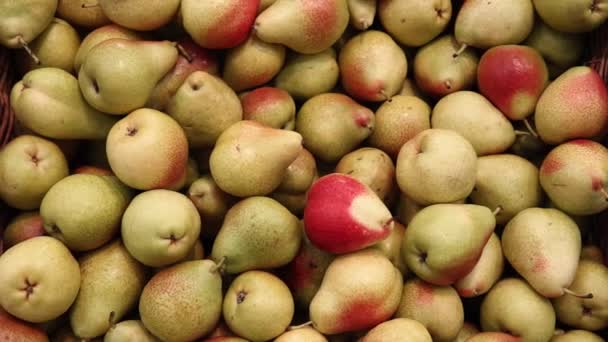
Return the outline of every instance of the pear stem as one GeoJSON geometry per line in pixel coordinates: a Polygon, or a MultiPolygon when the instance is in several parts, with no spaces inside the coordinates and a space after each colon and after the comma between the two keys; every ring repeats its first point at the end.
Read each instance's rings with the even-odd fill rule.
{"type": "Polygon", "coordinates": [[[605,188],[601,187],[599,191],[600,191],[600,192],[605,198],[607,202],[608,200],[608,192],[605,188]]]}
{"type": "Polygon", "coordinates": [[[515,130],[514,129],[515,135],[529,135],[527,136],[533,135],[529,132],[519,130],[515,130]]]}
{"type": "Polygon", "coordinates": [[[31,49],[27,43],[20,34],[17,38],[18,41],[25,50],[31,57],[36,65],[40,65],[41,64],[40,60],[36,55],[31,49]]]}
{"type": "Polygon", "coordinates": [[[538,134],[537,133],[532,127],[528,119],[526,117],[523,121],[526,127],[535,138],[538,138],[538,134]]]}
{"type": "Polygon", "coordinates": [[[81,8],[89,8],[98,7],[99,5],[99,3],[90,4],[84,3],[81,6],[81,8]]]}
{"type": "Polygon", "coordinates": [[[455,53],[454,53],[452,57],[455,58],[456,58],[465,51],[468,46],[467,44],[463,43],[455,53]]]}
{"type": "Polygon", "coordinates": [[[589,299],[593,298],[593,294],[592,293],[584,294],[577,293],[567,288],[564,288],[563,291],[567,294],[571,295],[578,298],[585,299],[589,299]]]}
{"type": "Polygon", "coordinates": [[[503,207],[499,205],[492,213],[495,217],[496,216],[502,211],[503,211],[503,207]]]}
{"type": "Polygon", "coordinates": [[[223,268],[225,263],[225,262],[227,258],[228,257],[224,256],[220,259],[220,261],[216,263],[216,265],[211,267],[210,270],[213,273],[217,272],[219,269],[220,273],[223,268]]]}
{"type": "Polygon", "coordinates": [[[306,327],[312,325],[313,322],[312,321],[308,321],[302,324],[288,327],[288,330],[294,330],[306,327]]]}
{"type": "Polygon", "coordinates": [[[180,54],[184,56],[184,58],[189,62],[187,63],[191,63],[193,60],[192,56],[187,52],[181,44],[177,43],[176,46],[180,54]]]}

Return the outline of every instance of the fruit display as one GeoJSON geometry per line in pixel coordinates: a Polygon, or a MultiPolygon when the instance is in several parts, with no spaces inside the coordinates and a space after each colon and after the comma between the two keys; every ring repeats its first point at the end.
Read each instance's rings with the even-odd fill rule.
{"type": "Polygon", "coordinates": [[[15,115],[11,139],[0,150],[0,341],[209,342],[594,342],[608,339],[608,247],[608,164],[608,77],[589,64],[590,36],[608,27],[607,0],[0,0],[0,55],[11,54],[0,81],[0,112],[15,115]]]}

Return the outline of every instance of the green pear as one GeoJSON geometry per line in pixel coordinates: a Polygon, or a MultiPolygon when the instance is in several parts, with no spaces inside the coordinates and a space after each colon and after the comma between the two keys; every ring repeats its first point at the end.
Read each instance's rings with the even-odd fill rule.
{"type": "Polygon", "coordinates": [[[402,275],[406,276],[408,272],[407,266],[401,254],[401,245],[405,234],[406,228],[404,225],[396,221],[395,220],[393,228],[389,236],[383,240],[370,247],[377,249],[383,253],[393,264],[400,271],[402,275]]]}
{"type": "Polygon", "coordinates": [[[426,327],[417,320],[406,318],[394,318],[378,325],[369,331],[359,342],[386,342],[390,341],[397,342],[406,342],[410,341],[421,342],[432,342],[433,340],[426,327]]]}
{"type": "Polygon", "coordinates": [[[571,330],[562,334],[555,335],[549,342],[604,342],[605,340],[600,336],[588,331],[584,330],[571,330]]]}
{"type": "Polygon", "coordinates": [[[549,300],[538,293],[524,280],[516,278],[504,278],[491,289],[483,300],[480,309],[480,318],[482,331],[506,332],[519,337],[524,341],[547,341],[553,336],[556,322],[555,313],[549,300]]]}
{"type": "Polygon", "coordinates": [[[402,255],[409,269],[422,279],[435,285],[450,285],[471,272],[481,256],[483,250],[495,228],[495,218],[491,211],[486,207],[470,204],[435,204],[424,208],[417,213],[409,224],[404,237],[402,247],[402,255]]]}
{"type": "Polygon", "coordinates": [[[213,146],[221,133],[233,124],[242,119],[243,112],[239,98],[236,94],[222,79],[203,71],[196,71],[189,75],[168,103],[166,111],[172,117],[184,128],[189,144],[192,148],[207,147],[213,146]]]}
{"type": "Polygon", "coordinates": [[[209,162],[211,174],[218,186],[224,191],[234,196],[245,197],[269,194],[280,185],[288,167],[298,156],[302,146],[302,136],[296,132],[271,128],[252,120],[242,120],[232,125],[221,134],[212,150],[209,162]]]}
{"type": "Polygon", "coordinates": [[[215,263],[209,260],[199,260],[179,263],[156,273],[145,286],[142,292],[139,302],[139,313],[145,328],[160,339],[166,341],[185,342],[199,339],[212,331],[220,319],[222,312],[222,280],[215,263]]]}
{"type": "Polygon", "coordinates": [[[125,314],[135,307],[141,292],[147,280],[144,266],[134,259],[128,252],[120,240],[116,240],[96,250],[83,255],[79,260],[81,275],[81,283],[79,293],[69,311],[70,324],[77,337],[84,338],[94,338],[105,334],[113,324],[121,321],[125,314]]]}
{"type": "Polygon", "coordinates": [[[17,120],[26,127],[43,136],[56,139],[103,139],[118,119],[100,112],[89,105],[82,96],[79,88],[78,81],[73,75],[62,69],[49,67],[33,70],[24,75],[23,79],[15,84],[11,91],[10,101],[17,120]]]}
{"type": "Polygon", "coordinates": [[[305,100],[320,94],[330,92],[336,85],[339,79],[339,68],[335,51],[332,47],[315,54],[303,54],[291,53],[287,56],[285,64],[275,79],[275,86],[286,91],[292,96],[297,99],[305,100]]]}
{"type": "Polygon", "coordinates": [[[301,231],[297,217],[292,214],[277,201],[267,197],[254,196],[243,200],[237,203],[228,210],[224,219],[223,224],[214,241],[210,258],[218,262],[224,259],[223,267],[227,273],[233,274],[256,269],[269,269],[285,265],[291,261],[298,252],[301,242],[301,231]]]}
{"type": "Polygon", "coordinates": [[[104,336],[104,342],[156,342],[159,340],[148,331],[140,320],[127,320],[113,325],[104,336]]]}
{"type": "Polygon", "coordinates": [[[608,280],[608,267],[601,263],[582,259],[578,265],[574,279],[570,286],[570,290],[577,293],[590,293],[594,296],[591,298],[584,298],[568,295],[553,299],[553,306],[557,315],[558,320],[563,323],[576,328],[594,331],[599,331],[608,327],[608,291],[605,285],[608,280]]]}
{"type": "Polygon", "coordinates": [[[302,148],[297,158],[290,164],[284,177],[281,183],[277,189],[278,192],[282,192],[294,194],[305,193],[310,188],[314,181],[318,176],[316,161],[313,155],[309,151],[304,148],[302,148]]]}
{"type": "Polygon", "coordinates": [[[468,339],[474,336],[479,333],[479,331],[477,327],[473,324],[465,321],[463,326],[457,336],[452,342],[464,342],[468,341],[468,339]]]}
{"type": "Polygon", "coordinates": [[[213,179],[210,174],[205,174],[193,182],[187,190],[187,195],[196,207],[203,219],[202,226],[202,235],[215,237],[220,228],[226,214],[230,208],[236,201],[234,197],[226,193],[219,188],[213,179]]]}
{"type": "Polygon", "coordinates": [[[480,296],[488,292],[491,288],[500,278],[504,269],[504,256],[502,251],[501,242],[494,232],[484,247],[480,258],[470,273],[460,279],[454,284],[454,288],[458,291],[459,295],[464,298],[480,296]]]}
{"type": "Polygon", "coordinates": [[[57,182],[69,175],[68,163],[63,153],[56,144],[46,139],[32,135],[22,135],[12,140],[0,150],[0,198],[12,207],[23,210],[30,210],[37,209],[47,191],[57,182]]]}
{"type": "Polygon", "coordinates": [[[47,193],[42,201],[40,208],[40,213],[43,219],[45,229],[48,234],[62,241],[69,248],[74,251],[88,251],[99,247],[112,239],[119,232],[121,219],[132,197],[131,190],[121,183],[115,177],[87,174],[73,174],[56,183],[47,193]]]}
{"type": "Polygon", "coordinates": [[[595,1],[573,0],[557,2],[549,0],[533,0],[534,7],[540,18],[549,26],[556,30],[564,32],[579,33],[589,32],[595,29],[608,19],[608,13],[607,2],[603,0],[595,1]]]}
{"type": "Polygon", "coordinates": [[[61,18],[76,26],[91,29],[95,29],[111,22],[103,12],[101,6],[87,6],[91,3],[87,0],[59,0],[57,10],[57,15],[61,18]]]}
{"type": "Polygon", "coordinates": [[[347,0],[350,16],[350,24],[354,27],[358,29],[363,31],[370,27],[373,24],[376,13],[377,1],[375,0],[347,0]]]}
{"type": "MultiPolygon", "coordinates": [[[[74,70],[78,73],[83,63],[91,49],[101,42],[114,38],[117,38],[133,40],[140,40],[144,39],[141,33],[136,32],[115,24],[107,24],[92,31],[83,38],[74,60],[74,70]]],[[[64,2],[73,3],[74,1],[61,1],[64,2]]],[[[100,8],[99,6],[95,6],[96,8],[100,8]]]]}
{"type": "Polygon", "coordinates": [[[455,289],[450,286],[435,286],[417,278],[412,278],[404,283],[401,302],[397,311],[396,317],[406,318],[415,320],[424,325],[432,337],[434,341],[451,341],[456,338],[464,323],[464,310],[462,302],[455,289]]]}
{"type": "Polygon", "coordinates": [[[170,265],[184,259],[192,249],[200,234],[201,218],[195,206],[185,195],[171,190],[157,189],[141,193],[133,198],[122,217],[121,234],[126,248],[132,256],[145,265],[153,267],[158,267],[170,265]]]}
{"type": "Polygon", "coordinates": [[[124,114],[144,106],[158,82],[175,66],[178,56],[178,51],[174,43],[166,41],[138,41],[116,38],[111,38],[96,45],[88,52],[78,73],[78,80],[84,97],[90,105],[100,111],[110,114],[124,114]]]}
{"type": "Polygon", "coordinates": [[[275,192],[270,195],[270,197],[276,200],[284,206],[291,212],[295,215],[300,216],[302,215],[307,203],[307,192],[294,194],[281,192],[275,192]]]}
{"type": "Polygon", "coordinates": [[[3,280],[0,284],[0,306],[10,314],[25,321],[37,323],[52,320],[62,315],[70,308],[78,293],[81,279],[79,264],[67,248],[61,242],[54,238],[46,236],[40,236],[22,242],[5,251],[0,257],[0,272],[3,280]]]}
{"type": "Polygon", "coordinates": [[[439,35],[448,25],[452,16],[452,3],[448,0],[417,0],[415,1],[381,1],[378,10],[379,18],[385,30],[393,36],[398,41],[402,44],[415,47],[425,45],[439,35]]]}
{"type": "Polygon", "coordinates": [[[113,22],[127,28],[140,31],[149,31],[158,29],[169,23],[174,17],[178,10],[181,0],[148,1],[136,0],[99,0],[98,3],[102,9],[104,14],[113,22]]]}
{"type": "Polygon", "coordinates": [[[230,330],[240,336],[253,341],[265,341],[273,339],[283,333],[291,322],[294,314],[294,300],[288,287],[283,281],[271,273],[260,271],[248,271],[241,274],[233,280],[225,295],[223,303],[223,317],[230,330]]]}
{"type": "Polygon", "coordinates": [[[5,250],[21,242],[34,237],[44,235],[45,231],[43,225],[43,221],[38,211],[26,211],[20,213],[11,219],[4,229],[2,239],[5,250]]]}
{"type": "Polygon", "coordinates": [[[3,1],[0,5],[0,44],[10,48],[18,48],[26,46],[29,42],[33,41],[52,21],[58,4],[58,0],[23,0],[19,1],[3,1]]]}

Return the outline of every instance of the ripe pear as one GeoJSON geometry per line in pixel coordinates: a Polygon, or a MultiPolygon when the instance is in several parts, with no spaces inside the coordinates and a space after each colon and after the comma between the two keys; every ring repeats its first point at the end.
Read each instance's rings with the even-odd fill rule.
{"type": "Polygon", "coordinates": [[[435,204],[424,208],[417,213],[409,224],[404,237],[402,247],[402,255],[409,269],[422,279],[434,285],[450,285],[471,272],[480,258],[485,247],[495,228],[495,218],[491,211],[486,207],[470,204],[435,204]]]}
{"type": "Polygon", "coordinates": [[[135,189],[144,190],[163,188],[168,189],[180,188],[185,183],[188,159],[188,143],[186,135],[179,123],[164,113],[148,108],[143,108],[134,111],[117,122],[112,128],[108,134],[106,142],[106,150],[108,161],[113,172],[123,183],[135,189]]]}
{"type": "Polygon", "coordinates": [[[78,74],[78,78],[81,90],[84,97],[90,105],[100,111],[111,114],[125,114],[144,106],[152,93],[156,84],[175,66],[178,55],[178,51],[174,43],[167,41],[139,41],[116,38],[112,38],[104,41],[91,48],[83,62],[78,74]]]}
{"type": "Polygon", "coordinates": [[[237,199],[226,193],[219,188],[213,179],[210,174],[205,174],[193,182],[188,189],[187,195],[196,207],[199,213],[204,220],[202,223],[202,234],[205,236],[211,236],[215,237],[227,212],[237,199]]]}
{"type": "Polygon", "coordinates": [[[104,342],[156,342],[159,340],[148,331],[140,320],[126,320],[112,326],[104,336],[104,342]]]}
{"type": "Polygon", "coordinates": [[[15,216],[4,229],[2,240],[5,248],[9,248],[21,242],[37,236],[45,235],[45,231],[43,225],[43,221],[38,211],[26,211],[28,212],[23,212],[15,216]]]}
{"type": "Polygon", "coordinates": [[[240,201],[230,208],[225,217],[223,224],[214,241],[210,259],[219,262],[225,258],[222,267],[229,275],[255,269],[269,269],[279,267],[288,264],[296,255],[300,247],[301,239],[301,232],[297,217],[292,214],[278,202],[268,197],[254,196],[240,201]]]}
{"type": "Polygon", "coordinates": [[[524,341],[547,341],[553,336],[556,320],[554,311],[549,300],[538,293],[524,280],[516,278],[504,278],[497,283],[488,293],[483,300],[480,310],[480,316],[482,331],[488,331],[503,332],[520,337],[524,341]]]}
{"type": "Polygon", "coordinates": [[[43,330],[27,322],[21,320],[9,314],[0,307],[0,326],[2,329],[0,332],[0,340],[9,342],[14,341],[43,342],[48,342],[49,338],[43,330]]]}
{"type": "Polygon", "coordinates": [[[408,141],[422,131],[430,128],[430,121],[431,107],[423,100],[417,97],[409,95],[395,95],[390,100],[383,103],[375,112],[375,123],[374,128],[369,138],[369,144],[374,147],[381,149],[393,158],[396,158],[402,146],[408,141]]]}
{"type": "Polygon", "coordinates": [[[416,278],[412,278],[404,283],[401,302],[397,311],[396,317],[412,319],[417,321],[424,325],[432,337],[434,341],[451,341],[456,338],[464,323],[464,310],[462,302],[456,291],[450,286],[435,286],[416,278]]]}
{"type": "MultiPolygon", "coordinates": [[[[427,97],[420,89],[414,80],[410,77],[409,77],[404,80],[404,81],[401,89],[398,95],[406,95],[418,97],[420,99],[424,101],[428,101],[427,97]]],[[[414,71],[415,73],[415,68],[414,71]]]]}
{"type": "Polygon", "coordinates": [[[283,333],[291,322],[294,314],[294,301],[289,289],[285,283],[273,274],[261,271],[248,271],[241,274],[233,280],[225,295],[223,303],[223,316],[227,325],[237,335],[253,341],[265,341],[273,339],[283,333]]]}
{"type": "Polygon", "coordinates": [[[135,307],[141,292],[147,280],[144,266],[130,255],[120,240],[114,241],[96,250],[83,255],[79,260],[81,272],[81,284],[79,293],[69,311],[70,324],[76,336],[83,338],[94,338],[105,334],[113,324],[121,321],[125,314],[135,307]]]}
{"type": "Polygon", "coordinates": [[[464,342],[468,341],[468,339],[480,333],[477,327],[473,324],[465,321],[463,326],[459,332],[457,336],[453,341],[454,342],[464,342]]]}
{"type": "MultiPolygon", "coordinates": [[[[91,49],[101,42],[114,38],[117,38],[133,40],[141,40],[145,38],[139,33],[120,26],[115,24],[108,24],[93,30],[84,37],[81,43],[74,60],[74,70],[78,72],[91,49]]],[[[62,2],[68,2],[67,0],[62,2]]],[[[100,8],[98,5],[96,8],[100,8]]]]}
{"type": "Polygon", "coordinates": [[[547,87],[538,101],[534,118],[536,130],[541,138],[545,143],[555,145],[577,138],[594,138],[605,134],[608,130],[608,91],[600,75],[592,68],[585,66],[577,66],[569,69],[563,73],[551,83],[547,87]]]}
{"type": "Polygon", "coordinates": [[[170,22],[176,14],[180,4],[180,0],[156,0],[152,1],[132,0],[98,0],[98,4],[102,9],[104,14],[113,22],[121,26],[138,31],[149,31],[158,29],[170,22]]]}
{"type": "Polygon", "coordinates": [[[72,251],[86,251],[98,248],[113,238],[119,232],[121,219],[132,197],[131,191],[114,177],[85,174],[75,174],[64,178],[51,187],[44,197],[40,207],[40,213],[44,222],[44,227],[47,233],[61,241],[72,251]]]}
{"type": "Polygon", "coordinates": [[[94,29],[111,23],[110,21],[104,13],[101,6],[86,6],[91,3],[87,0],[58,0],[57,15],[71,24],[80,27],[88,29],[94,29]]]}
{"type": "Polygon", "coordinates": [[[253,25],[260,4],[260,0],[251,0],[247,1],[233,0],[209,0],[205,1],[191,0],[182,0],[180,12],[184,28],[197,44],[205,48],[214,49],[225,49],[234,47],[244,42],[247,38],[253,25]]]}
{"type": "Polygon", "coordinates": [[[474,335],[465,341],[470,342],[523,342],[522,338],[514,336],[509,334],[497,332],[483,332],[474,335]]]}
{"type": "Polygon", "coordinates": [[[0,198],[13,208],[24,210],[30,210],[37,209],[47,191],[57,182],[69,175],[68,163],[63,153],[56,144],[46,139],[32,135],[22,135],[12,140],[0,150],[0,198]]]}
{"type": "Polygon", "coordinates": [[[302,147],[302,136],[296,132],[272,128],[251,120],[243,120],[233,124],[222,133],[217,140],[210,157],[209,162],[211,174],[218,186],[224,191],[232,195],[240,197],[258,196],[269,194],[280,185],[289,165],[297,158],[302,147]]]}
{"type": "Polygon", "coordinates": [[[242,108],[238,96],[222,79],[204,71],[195,71],[188,76],[167,104],[166,112],[178,122],[184,130],[188,139],[189,146],[193,148],[213,146],[220,134],[233,124],[242,119],[242,108]]]}
{"type": "Polygon", "coordinates": [[[390,341],[397,342],[405,342],[409,341],[424,342],[432,342],[433,340],[426,327],[418,321],[407,318],[394,318],[378,325],[369,331],[364,337],[360,339],[360,342],[386,342],[390,341]]]}
{"type": "Polygon", "coordinates": [[[465,137],[455,131],[444,129],[435,128],[422,131],[403,145],[398,155],[396,163],[396,177],[399,188],[417,203],[423,205],[452,202],[466,198],[472,191],[475,183],[477,163],[477,155],[473,146],[465,137]],[[439,164],[454,165],[450,168],[436,168],[439,164]]]}
{"type": "Polygon", "coordinates": [[[321,286],[309,306],[309,316],[315,329],[324,334],[335,334],[372,328],[392,317],[398,307],[403,287],[402,275],[385,256],[378,251],[370,249],[337,256],[330,264],[325,273],[321,286]]]}
{"type": "Polygon", "coordinates": [[[385,30],[395,38],[400,43],[408,46],[412,46],[416,47],[425,45],[439,35],[447,26],[450,21],[452,14],[452,3],[448,0],[424,0],[408,1],[390,0],[388,1],[380,1],[378,10],[379,18],[385,30]]]}
{"type": "Polygon", "coordinates": [[[534,23],[534,7],[531,0],[497,1],[474,0],[464,2],[456,18],[454,33],[457,41],[461,43],[463,48],[469,46],[483,49],[487,49],[494,46],[510,44],[518,44],[526,39],[532,30],[534,23]]]}
{"type": "Polygon", "coordinates": [[[283,67],[275,79],[275,83],[276,87],[286,90],[292,96],[297,99],[305,100],[317,95],[329,92],[335,87],[339,79],[339,66],[337,60],[335,49],[329,48],[315,54],[305,54],[289,53],[283,67]]]}
{"type": "Polygon", "coordinates": [[[24,47],[38,36],[52,22],[58,4],[58,0],[24,0],[22,1],[3,1],[0,5],[0,11],[1,15],[0,24],[0,44],[12,49],[24,47]]]}
{"type": "Polygon", "coordinates": [[[350,15],[350,24],[357,29],[363,31],[370,27],[374,22],[374,18],[376,14],[377,0],[347,0],[348,7],[350,15]]]}
{"type": "Polygon", "coordinates": [[[155,274],[145,286],[142,292],[139,303],[139,313],[145,328],[160,339],[179,342],[199,339],[212,331],[221,317],[222,309],[222,280],[215,263],[209,260],[199,260],[179,263],[155,274]]]}
{"type": "Polygon", "coordinates": [[[417,86],[425,93],[438,98],[451,93],[472,88],[476,81],[477,68],[479,60],[477,53],[472,49],[467,49],[462,52],[457,54],[460,47],[460,43],[456,41],[453,35],[444,35],[421,47],[418,51],[414,59],[413,70],[417,86]]]}
{"type": "Polygon", "coordinates": [[[393,228],[389,236],[383,240],[370,247],[378,250],[382,252],[405,277],[408,273],[407,266],[401,254],[401,246],[406,229],[406,227],[395,220],[393,228]]]}
{"type": "Polygon", "coordinates": [[[408,65],[405,53],[389,35],[381,31],[373,30],[368,30],[351,38],[340,51],[338,58],[342,85],[348,94],[358,100],[365,101],[384,101],[398,93],[407,74],[408,65]],[[384,67],[391,64],[391,68],[384,67]]]}
{"type": "Polygon", "coordinates": [[[293,194],[284,192],[274,192],[269,196],[276,200],[284,206],[291,212],[298,217],[302,215],[307,201],[307,192],[293,194]]]}
{"type": "Polygon", "coordinates": [[[541,186],[555,206],[572,215],[589,215],[599,213],[608,207],[607,197],[605,187],[608,182],[608,150],[600,144],[590,140],[576,139],[562,144],[552,149],[542,162],[539,175],[541,186]]]}
{"type": "Polygon", "coordinates": [[[273,342],[328,342],[327,338],[313,328],[309,327],[300,328],[289,330],[277,337],[273,342]]]}
{"type": "MultiPolygon", "coordinates": [[[[408,196],[405,193],[401,192],[399,197],[397,211],[397,216],[400,222],[407,226],[411,221],[416,214],[426,206],[418,204],[414,201],[408,196]]],[[[464,204],[464,198],[462,202],[464,204]]]]}
{"type": "Polygon", "coordinates": [[[296,131],[302,135],[305,148],[315,155],[320,161],[330,163],[336,162],[346,154],[356,149],[372,132],[374,125],[374,116],[373,112],[344,94],[336,93],[325,93],[311,98],[304,103],[296,116],[296,131]]]}
{"type": "Polygon", "coordinates": [[[67,248],[59,240],[46,236],[39,236],[22,242],[5,251],[0,257],[0,273],[4,279],[0,284],[0,306],[10,314],[25,321],[37,323],[52,320],[64,314],[70,307],[74,301],[79,291],[81,277],[78,263],[67,248]]]}
{"type": "Polygon", "coordinates": [[[306,54],[318,53],[332,46],[340,37],[345,30],[349,22],[349,14],[347,0],[321,0],[314,3],[302,0],[278,0],[257,16],[254,26],[254,32],[261,40],[269,43],[282,44],[299,53],[306,54]]]}
{"type": "Polygon", "coordinates": [[[458,91],[442,98],[434,107],[431,116],[431,126],[436,129],[448,129],[457,132],[467,139],[473,146],[478,156],[501,153],[507,150],[515,142],[515,134],[512,123],[483,96],[473,91],[458,91]]]}
{"type": "Polygon", "coordinates": [[[494,232],[483,249],[481,256],[470,273],[460,279],[454,284],[454,288],[458,291],[459,295],[464,298],[474,297],[482,295],[489,291],[493,285],[497,282],[503,273],[504,265],[504,258],[500,240],[494,232]]]}
{"type": "Polygon", "coordinates": [[[318,176],[316,161],[314,157],[309,151],[304,148],[302,148],[297,158],[288,166],[287,171],[281,183],[277,189],[277,192],[288,194],[299,194],[306,193],[318,176]]]}
{"type": "Polygon", "coordinates": [[[499,207],[501,208],[496,215],[497,223],[503,225],[521,211],[528,208],[540,206],[543,199],[543,194],[539,179],[539,169],[529,161],[521,157],[511,154],[498,154],[485,156],[478,158],[476,183],[470,198],[472,203],[485,206],[493,210],[499,207]]]}
{"type": "Polygon", "coordinates": [[[549,342],[604,342],[605,340],[600,336],[588,331],[584,330],[571,330],[562,334],[555,335],[549,342]]]}
{"type": "Polygon", "coordinates": [[[103,139],[118,119],[100,112],[89,105],[82,96],[77,79],[72,75],[63,69],[47,67],[33,70],[24,75],[23,79],[15,84],[12,89],[10,98],[11,106],[15,112],[16,119],[26,127],[43,136],[56,139],[103,139]]]}
{"type": "Polygon", "coordinates": [[[558,320],[563,323],[576,328],[594,331],[599,331],[608,327],[608,291],[605,285],[608,278],[608,269],[604,264],[588,260],[581,260],[579,264],[573,281],[570,286],[571,291],[578,293],[591,293],[594,298],[581,298],[574,296],[567,295],[553,300],[553,306],[557,315],[558,320]]]}
{"type": "Polygon", "coordinates": [[[226,54],[224,61],[222,77],[231,88],[238,92],[265,84],[273,79],[281,69],[285,61],[286,48],[283,45],[266,43],[252,34],[244,43],[229,50],[226,54]]]}
{"type": "Polygon", "coordinates": [[[244,94],[240,97],[243,113],[243,119],[257,121],[271,127],[292,130],[295,128],[295,123],[296,105],[293,99],[288,92],[282,89],[273,87],[260,87],[244,94]]]}
{"type": "Polygon", "coordinates": [[[534,7],[540,18],[549,26],[562,32],[579,33],[589,32],[595,29],[608,19],[608,13],[607,2],[603,0],[588,2],[590,1],[573,0],[562,2],[558,2],[547,0],[533,0],[534,7]]]}

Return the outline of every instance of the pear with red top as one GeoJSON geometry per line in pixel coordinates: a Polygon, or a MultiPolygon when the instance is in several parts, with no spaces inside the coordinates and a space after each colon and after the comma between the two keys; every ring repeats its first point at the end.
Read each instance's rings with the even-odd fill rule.
{"type": "Polygon", "coordinates": [[[295,128],[295,122],[296,106],[294,101],[288,92],[282,89],[273,87],[261,87],[241,95],[240,98],[243,111],[243,119],[257,121],[271,127],[292,130],[295,128]]]}
{"type": "Polygon", "coordinates": [[[45,235],[45,230],[43,224],[43,220],[38,211],[29,211],[27,212],[23,212],[12,219],[4,229],[3,236],[4,247],[9,248],[21,242],[37,236],[45,235]]]}
{"type": "Polygon", "coordinates": [[[20,341],[41,342],[45,342],[49,341],[49,338],[42,328],[37,327],[30,323],[21,320],[9,314],[0,307],[0,327],[3,327],[0,331],[0,340],[5,341],[20,341]]]}
{"type": "Polygon", "coordinates": [[[307,205],[304,210],[304,222],[307,236],[317,247],[330,253],[339,254],[353,252],[370,246],[388,237],[394,225],[392,214],[382,200],[367,186],[353,177],[343,174],[333,173],[320,178],[313,184],[308,193],[307,205]]]}
{"type": "Polygon", "coordinates": [[[533,48],[521,45],[501,45],[487,50],[481,57],[477,70],[477,81],[480,92],[487,98],[506,116],[512,120],[522,120],[534,113],[537,102],[548,83],[548,69],[542,56],[533,48]]]}
{"type": "Polygon", "coordinates": [[[464,277],[458,280],[454,285],[460,296],[464,298],[476,297],[484,294],[489,291],[492,286],[498,281],[502,274],[504,269],[504,258],[501,246],[501,242],[494,232],[483,249],[479,260],[471,272],[464,277]]]}

